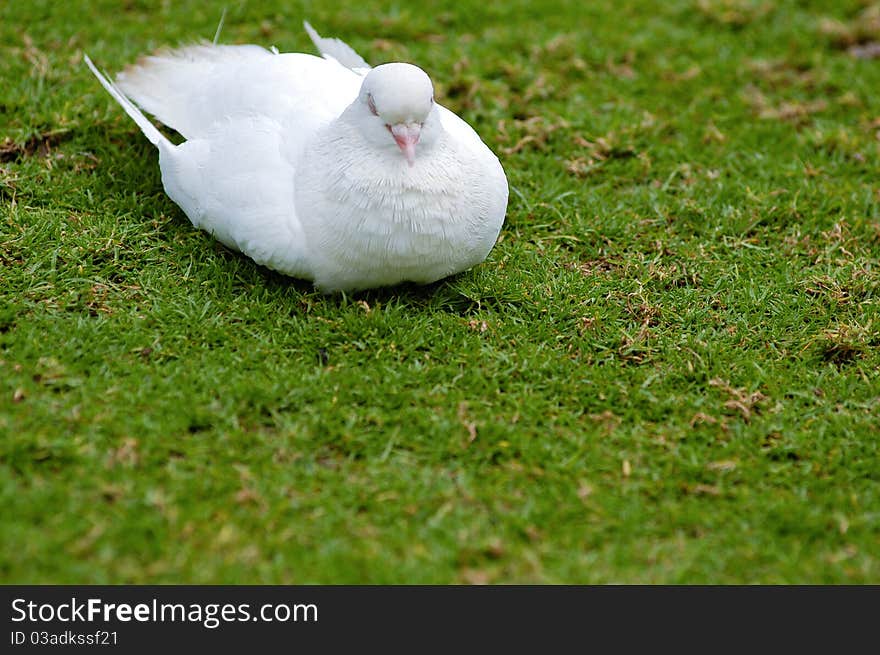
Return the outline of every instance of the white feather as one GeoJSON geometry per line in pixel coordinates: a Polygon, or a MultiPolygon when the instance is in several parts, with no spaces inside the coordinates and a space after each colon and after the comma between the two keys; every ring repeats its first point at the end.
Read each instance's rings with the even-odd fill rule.
{"type": "Polygon", "coordinates": [[[91,71],[103,86],[110,94],[122,107],[138,126],[149,141],[158,147],[160,144],[171,145],[169,141],[161,134],[155,126],[150,123],[137,107],[132,104],[122,91],[121,91],[104,75],[95,67],[88,55],[84,54],[84,61],[91,71]]]}
{"type": "Polygon", "coordinates": [[[347,44],[339,39],[335,38],[324,38],[305,20],[303,24],[306,31],[315,46],[324,58],[331,59],[361,75],[365,75],[371,68],[367,62],[352,48],[347,44]]]}

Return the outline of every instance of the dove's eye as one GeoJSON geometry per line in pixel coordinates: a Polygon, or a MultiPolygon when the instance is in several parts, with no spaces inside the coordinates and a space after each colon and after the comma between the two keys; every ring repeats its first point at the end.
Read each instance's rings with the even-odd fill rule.
{"type": "Polygon", "coordinates": [[[367,94],[367,101],[368,107],[371,112],[374,116],[378,116],[378,112],[371,94],[367,94]]]}

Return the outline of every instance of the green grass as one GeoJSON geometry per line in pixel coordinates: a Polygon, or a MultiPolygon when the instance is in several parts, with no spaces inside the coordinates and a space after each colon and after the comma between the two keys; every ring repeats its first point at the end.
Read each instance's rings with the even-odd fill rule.
{"type": "Polygon", "coordinates": [[[626,583],[878,583],[880,567],[880,60],[857,59],[847,48],[880,39],[880,8],[859,1],[469,2],[428,9],[406,3],[8,2],[0,10],[0,328],[0,581],[10,583],[453,583],[457,582],[626,583]],[[195,230],[162,191],[155,152],[80,63],[83,51],[112,72],[157,47],[212,37],[224,4],[229,6],[222,40],[312,52],[300,20],[348,41],[372,63],[401,59],[421,64],[436,81],[438,98],[469,121],[499,155],[513,187],[501,240],[483,266],[438,284],[329,297],[257,266],[195,230]]]}

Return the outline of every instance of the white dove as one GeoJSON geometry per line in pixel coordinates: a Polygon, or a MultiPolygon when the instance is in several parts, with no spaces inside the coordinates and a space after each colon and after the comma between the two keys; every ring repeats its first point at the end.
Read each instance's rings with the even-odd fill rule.
{"type": "Polygon", "coordinates": [[[145,57],[119,75],[114,85],[84,56],[87,66],[157,148],[164,190],[196,226],[214,235],[222,243],[281,273],[310,280],[324,293],[380,287],[404,282],[429,283],[482,263],[495,243],[507,212],[508,184],[499,160],[466,122],[434,101],[432,81],[422,69],[407,63],[390,63],[371,68],[355,51],[338,39],[321,38],[306,22],[305,27],[323,58],[301,53],[279,54],[254,45],[226,46],[196,45],[145,57]],[[187,140],[175,146],[152,125],[129,98],[187,140]]]}

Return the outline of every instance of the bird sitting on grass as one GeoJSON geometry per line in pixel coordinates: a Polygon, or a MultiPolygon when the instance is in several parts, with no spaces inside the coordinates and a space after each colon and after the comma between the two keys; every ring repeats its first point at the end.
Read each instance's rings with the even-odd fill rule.
{"type": "Polygon", "coordinates": [[[502,228],[508,197],[507,179],[497,158],[467,123],[435,102],[432,81],[422,69],[407,63],[389,63],[372,68],[343,41],[321,37],[305,22],[305,27],[323,58],[301,53],[279,54],[254,45],[196,45],[145,57],[110,82],[85,55],[86,65],[157,148],[164,189],[195,226],[204,229],[227,246],[280,273],[310,280],[323,292],[348,291],[392,285],[407,281],[426,284],[475,266],[486,258],[502,228]],[[175,146],[139,111],[138,106],[181,134],[187,140],[175,146]]]}

